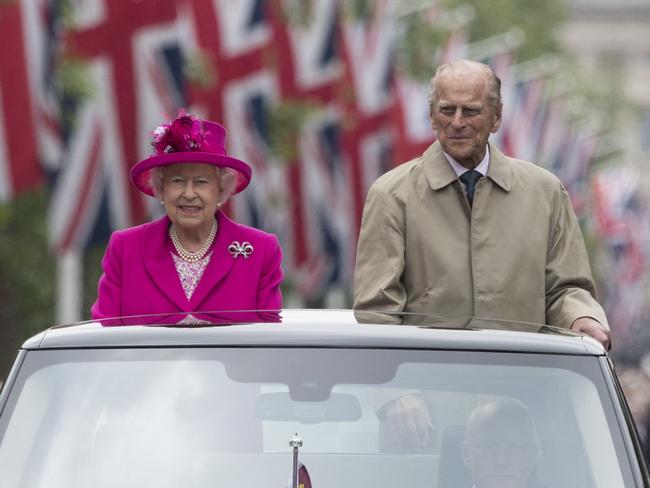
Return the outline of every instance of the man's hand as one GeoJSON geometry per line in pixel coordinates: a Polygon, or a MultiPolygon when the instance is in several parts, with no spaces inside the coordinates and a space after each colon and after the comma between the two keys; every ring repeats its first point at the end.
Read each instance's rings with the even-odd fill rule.
{"type": "Polygon", "coordinates": [[[573,322],[570,328],[571,330],[584,335],[588,335],[600,342],[606,350],[610,350],[611,346],[611,334],[609,330],[604,327],[601,323],[590,317],[580,317],[573,322]]]}
{"type": "Polygon", "coordinates": [[[427,406],[420,394],[408,394],[391,401],[382,408],[382,416],[385,420],[387,429],[387,435],[384,448],[393,452],[405,451],[422,449],[430,444],[433,427],[427,406]]]}

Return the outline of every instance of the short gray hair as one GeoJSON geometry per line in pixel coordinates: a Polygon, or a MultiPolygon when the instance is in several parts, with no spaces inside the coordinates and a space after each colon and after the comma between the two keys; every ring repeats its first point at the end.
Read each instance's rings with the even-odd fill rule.
{"type": "Polygon", "coordinates": [[[430,81],[429,86],[428,103],[431,110],[438,97],[437,89],[437,85],[439,77],[443,72],[450,70],[472,70],[477,73],[482,73],[486,75],[488,80],[488,102],[497,110],[502,103],[501,96],[501,81],[489,65],[475,61],[467,60],[459,60],[453,62],[444,64],[438,67],[434,75],[430,81]]]}
{"type": "MultiPolygon", "coordinates": [[[[223,204],[235,193],[238,182],[238,172],[232,168],[224,167],[219,167],[212,165],[210,165],[215,171],[222,196],[221,203],[223,204]]],[[[163,167],[158,166],[151,169],[149,177],[150,181],[150,185],[156,198],[160,198],[162,193],[163,179],[163,167]]]]}
{"type": "Polygon", "coordinates": [[[504,397],[481,405],[475,408],[470,415],[466,425],[465,438],[466,442],[474,436],[478,430],[498,419],[503,419],[516,426],[518,430],[523,432],[530,444],[536,451],[536,456],[541,456],[541,448],[537,433],[536,426],[529,409],[524,403],[517,399],[504,397]]]}

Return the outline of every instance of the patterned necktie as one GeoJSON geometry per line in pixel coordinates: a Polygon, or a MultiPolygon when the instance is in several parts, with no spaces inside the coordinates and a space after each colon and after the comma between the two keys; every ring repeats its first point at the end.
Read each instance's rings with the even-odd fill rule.
{"type": "Polygon", "coordinates": [[[483,175],[479,172],[475,170],[468,170],[459,177],[460,181],[464,183],[466,187],[467,196],[470,206],[472,206],[473,200],[476,184],[483,175]]]}

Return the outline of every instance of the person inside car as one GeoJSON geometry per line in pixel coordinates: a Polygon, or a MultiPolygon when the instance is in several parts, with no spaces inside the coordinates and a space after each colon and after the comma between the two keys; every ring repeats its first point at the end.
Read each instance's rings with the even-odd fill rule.
{"type": "Polygon", "coordinates": [[[462,453],[463,461],[470,471],[474,488],[541,488],[536,479],[534,468],[541,454],[537,433],[530,411],[523,403],[517,400],[503,398],[476,407],[469,416],[465,431],[465,439],[462,445],[462,453]]]}

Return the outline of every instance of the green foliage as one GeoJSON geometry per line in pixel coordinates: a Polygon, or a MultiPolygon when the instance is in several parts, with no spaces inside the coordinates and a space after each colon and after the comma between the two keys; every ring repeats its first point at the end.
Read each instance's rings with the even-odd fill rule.
{"type": "Polygon", "coordinates": [[[442,46],[449,35],[448,29],[442,25],[433,25],[417,12],[405,16],[400,19],[403,35],[398,48],[398,58],[402,69],[415,79],[425,81],[429,79],[435,70],[437,60],[435,54],[436,50],[442,46]]]}
{"type": "Polygon", "coordinates": [[[369,18],[372,13],[374,4],[374,0],[343,0],[341,4],[342,6],[344,15],[348,18],[361,21],[369,18]]]}
{"type": "Polygon", "coordinates": [[[517,50],[517,61],[521,62],[560,51],[559,44],[555,37],[555,29],[566,17],[563,0],[549,0],[542,2],[528,2],[524,0],[440,0],[436,1],[420,1],[421,7],[404,1],[405,10],[410,12],[399,16],[398,23],[401,34],[397,49],[401,68],[414,79],[423,81],[429,79],[435,70],[438,61],[436,52],[443,47],[451,32],[457,29],[466,29],[470,43],[479,43],[484,40],[516,31],[524,34],[524,40],[517,50]],[[431,19],[424,14],[433,5],[440,7],[435,19],[431,19]]]}
{"type": "Polygon", "coordinates": [[[318,105],[309,101],[297,100],[288,100],[277,104],[271,108],[269,119],[269,132],[271,151],[272,155],[288,162],[293,160],[298,156],[297,137],[301,127],[308,118],[318,109],[318,105]]]}
{"type": "Polygon", "coordinates": [[[76,119],[76,112],[78,104],[95,96],[95,89],[91,82],[91,78],[88,73],[88,63],[80,59],[70,56],[65,56],[61,58],[55,72],[55,85],[60,94],[61,100],[75,103],[63,103],[61,106],[61,115],[64,126],[70,127],[74,126],[76,119]]]}
{"type": "MultiPolygon", "coordinates": [[[[625,138],[620,129],[627,126],[626,119],[638,109],[631,101],[626,98],[621,88],[624,84],[624,61],[616,54],[608,53],[603,56],[603,65],[610,69],[599,70],[598,77],[567,56],[556,71],[555,81],[557,85],[554,89],[559,93],[568,94],[567,102],[564,106],[567,116],[578,125],[591,127],[599,136],[599,146],[589,168],[593,172],[606,165],[618,164],[624,159],[626,151],[625,138]]],[[[638,112],[634,118],[640,119],[638,112]]]]}
{"type": "Polygon", "coordinates": [[[19,196],[14,201],[0,205],[0,295],[0,379],[6,375],[17,350],[25,339],[53,324],[55,304],[55,261],[48,249],[46,214],[46,199],[45,190],[19,196]]]}
{"type": "Polygon", "coordinates": [[[79,100],[90,98],[95,95],[95,90],[90,81],[90,77],[88,73],[88,63],[80,59],[69,56],[65,56],[61,60],[57,68],[56,77],[56,82],[62,93],[66,97],[73,98],[79,100]]]}
{"type": "Polygon", "coordinates": [[[282,9],[281,13],[286,22],[292,25],[305,27],[308,26],[312,18],[314,12],[312,1],[304,0],[285,0],[280,3],[282,9]]]}
{"type": "Polygon", "coordinates": [[[74,27],[75,19],[75,9],[74,0],[55,0],[53,6],[56,10],[55,17],[59,17],[63,19],[63,25],[67,28],[74,27]]]}
{"type": "Polygon", "coordinates": [[[216,69],[208,51],[206,50],[197,50],[186,56],[184,66],[184,72],[189,82],[201,88],[211,88],[216,84],[217,78],[216,69]]]}
{"type": "Polygon", "coordinates": [[[470,42],[476,42],[505,32],[514,27],[522,28],[526,38],[523,44],[518,51],[518,61],[524,61],[535,58],[541,55],[560,51],[560,46],[555,37],[555,29],[567,16],[565,2],[561,0],[532,1],[527,0],[439,0],[442,5],[450,9],[463,5],[471,5],[475,11],[475,15],[470,25],[470,42]]]}

